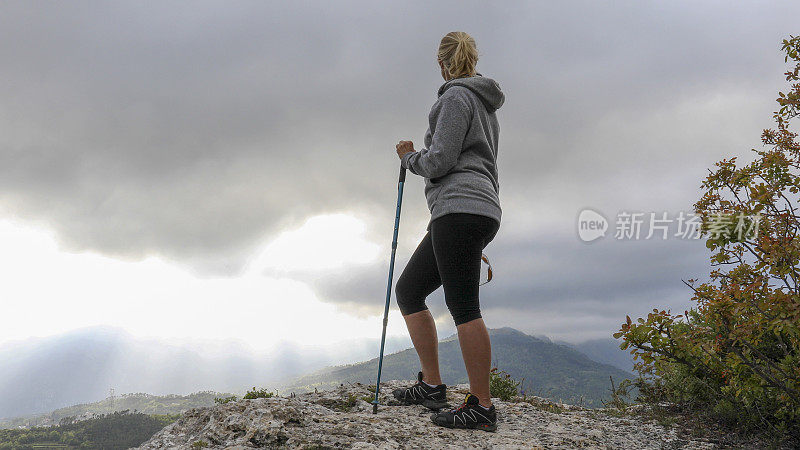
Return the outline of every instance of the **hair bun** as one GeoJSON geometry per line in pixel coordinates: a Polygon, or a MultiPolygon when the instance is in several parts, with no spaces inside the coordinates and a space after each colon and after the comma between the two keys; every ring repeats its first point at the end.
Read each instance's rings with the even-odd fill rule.
{"type": "Polygon", "coordinates": [[[478,58],[477,50],[474,39],[468,34],[460,31],[447,33],[442,39],[438,50],[438,59],[441,60],[450,78],[456,78],[475,75],[475,68],[478,58]]]}

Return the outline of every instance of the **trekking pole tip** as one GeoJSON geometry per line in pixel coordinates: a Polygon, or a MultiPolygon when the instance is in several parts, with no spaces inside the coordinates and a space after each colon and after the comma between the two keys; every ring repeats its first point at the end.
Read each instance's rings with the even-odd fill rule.
{"type": "Polygon", "coordinates": [[[377,403],[373,403],[373,414],[377,414],[378,407],[377,403]]]}

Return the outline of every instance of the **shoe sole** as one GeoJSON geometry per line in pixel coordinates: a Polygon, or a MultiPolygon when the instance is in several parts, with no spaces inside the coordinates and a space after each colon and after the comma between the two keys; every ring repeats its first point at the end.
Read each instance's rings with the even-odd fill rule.
{"type": "Polygon", "coordinates": [[[396,400],[405,405],[421,405],[425,407],[434,411],[438,411],[445,408],[449,408],[451,406],[446,402],[438,401],[429,399],[417,400],[408,400],[400,397],[394,396],[396,400]]]}
{"type": "Polygon", "coordinates": [[[454,426],[448,423],[440,423],[432,420],[434,424],[448,428],[453,429],[474,429],[481,430],[489,432],[495,432],[497,428],[497,424],[484,424],[486,423],[472,425],[468,426],[454,426]]]}
{"type": "Polygon", "coordinates": [[[423,400],[421,404],[427,408],[437,412],[442,409],[448,408],[451,406],[446,402],[439,401],[433,400],[423,400]]]}
{"type": "Polygon", "coordinates": [[[497,428],[497,424],[480,424],[476,425],[475,429],[480,429],[489,432],[495,432],[497,428]]]}

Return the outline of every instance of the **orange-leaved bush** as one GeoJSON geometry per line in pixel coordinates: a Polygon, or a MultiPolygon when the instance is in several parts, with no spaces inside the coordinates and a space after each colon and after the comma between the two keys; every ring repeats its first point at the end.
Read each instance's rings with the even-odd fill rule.
{"type": "Polygon", "coordinates": [[[755,150],[754,161],[739,165],[735,157],[719,161],[701,185],[703,195],[693,208],[702,221],[701,232],[711,253],[712,269],[707,283],[688,280],[696,307],[679,315],[655,308],[647,317],[633,321],[628,317],[614,337],[624,339],[619,348],[630,349],[636,361],[634,367],[639,374],[640,400],[651,403],[668,402],[711,419],[747,430],[770,430],[785,438],[800,439],[800,276],[800,217],[797,209],[800,204],[800,144],[790,126],[800,110],[800,37],[790,36],[782,45],[786,63],[791,60],[794,67],[785,73],[790,89],[777,95],[778,110],[774,112],[775,128],[763,130],[761,137],[765,149],[755,150]]]}

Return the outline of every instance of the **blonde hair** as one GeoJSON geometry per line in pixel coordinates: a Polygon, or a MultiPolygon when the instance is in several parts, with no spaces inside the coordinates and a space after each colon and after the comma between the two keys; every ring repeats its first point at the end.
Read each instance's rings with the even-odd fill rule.
{"type": "Polygon", "coordinates": [[[451,79],[467,76],[476,76],[475,67],[478,60],[478,54],[475,41],[469,34],[459,31],[454,31],[446,34],[442,39],[438,50],[437,57],[443,64],[445,70],[451,79]]]}

